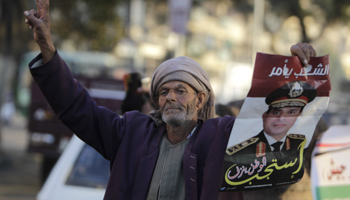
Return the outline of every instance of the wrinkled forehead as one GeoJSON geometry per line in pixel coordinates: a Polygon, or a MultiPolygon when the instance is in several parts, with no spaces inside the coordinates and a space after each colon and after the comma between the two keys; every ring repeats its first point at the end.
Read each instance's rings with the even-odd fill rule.
{"type": "Polygon", "coordinates": [[[192,86],[185,82],[181,81],[171,81],[167,82],[163,84],[159,87],[158,91],[161,91],[163,89],[169,89],[184,88],[188,90],[192,90],[195,91],[195,90],[192,86]]]}
{"type": "Polygon", "coordinates": [[[159,96],[159,89],[164,85],[169,83],[173,83],[174,81],[181,82],[185,85],[187,85],[193,89],[197,92],[206,90],[204,85],[197,79],[191,74],[184,71],[175,71],[177,72],[170,73],[164,76],[156,82],[154,82],[154,94],[155,96],[159,96]]]}

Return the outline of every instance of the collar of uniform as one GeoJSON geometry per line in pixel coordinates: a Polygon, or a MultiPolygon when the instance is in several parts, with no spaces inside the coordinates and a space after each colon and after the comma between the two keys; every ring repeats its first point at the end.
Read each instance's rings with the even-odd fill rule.
{"type": "MultiPolygon", "coordinates": [[[[265,138],[266,138],[270,146],[272,145],[270,144],[273,144],[277,142],[279,142],[274,139],[274,138],[269,135],[264,131],[265,138]]],[[[286,135],[280,140],[278,140],[284,143],[286,139],[286,135]]],[[[282,147],[284,145],[281,145],[281,149],[282,147]]]]}

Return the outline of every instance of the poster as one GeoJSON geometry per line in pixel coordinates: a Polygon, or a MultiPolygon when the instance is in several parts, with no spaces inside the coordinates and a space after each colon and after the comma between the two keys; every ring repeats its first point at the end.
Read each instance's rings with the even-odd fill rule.
{"type": "Polygon", "coordinates": [[[315,200],[350,200],[350,161],[349,157],[350,151],[350,125],[338,125],[336,126],[331,126],[323,135],[321,139],[317,144],[313,152],[311,174],[311,179],[312,193],[315,200]]]}
{"type": "Polygon", "coordinates": [[[292,184],[301,180],[304,172],[303,162],[304,158],[304,149],[308,147],[318,121],[327,108],[331,86],[329,78],[330,69],[328,55],[320,57],[314,57],[310,59],[308,67],[304,68],[301,64],[299,58],[294,56],[286,56],[257,53],[251,88],[238,115],[231,132],[224,159],[223,179],[221,191],[227,191],[261,189],[282,185],[292,184]]]}

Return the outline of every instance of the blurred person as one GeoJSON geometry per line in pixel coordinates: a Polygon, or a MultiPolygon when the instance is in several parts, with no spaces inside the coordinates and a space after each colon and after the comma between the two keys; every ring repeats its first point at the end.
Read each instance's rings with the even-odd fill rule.
{"type": "Polygon", "coordinates": [[[239,99],[241,100],[235,100],[228,103],[227,105],[237,108],[238,108],[239,111],[241,109],[244,102],[244,99],[239,99]]]}
{"type": "Polygon", "coordinates": [[[148,114],[157,108],[153,101],[151,100],[149,88],[148,90],[143,89],[144,99],[145,97],[145,103],[142,108],[142,111],[141,112],[145,114],[148,114]]]}
{"type": "Polygon", "coordinates": [[[136,110],[140,112],[142,112],[142,108],[145,103],[145,99],[143,98],[142,89],[142,84],[141,80],[142,78],[140,74],[136,72],[132,72],[134,73],[126,74],[123,79],[125,88],[126,88],[126,96],[121,105],[123,114],[128,111],[131,111],[136,110]]]}
{"type": "Polygon", "coordinates": [[[126,96],[121,105],[123,114],[128,111],[131,111],[136,110],[145,114],[150,114],[148,113],[155,109],[155,105],[153,103],[150,98],[150,94],[149,87],[145,85],[144,87],[142,75],[137,72],[133,72],[129,74],[127,74],[123,77],[124,85],[126,89],[126,96]]]}
{"type": "Polygon", "coordinates": [[[1,105],[0,112],[0,116],[3,124],[6,125],[10,125],[11,120],[14,114],[15,114],[16,108],[15,110],[15,105],[12,100],[11,96],[11,92],[8,92],[6,95],[5,102],[1,105]]]}
{"type": "MultiPolygon", "coordinates": [[[[34,30],[34,38],[40,48],[41,52],[29,65],[32,75],[60,120],[85,142],[93,147],[107,159],[111,161],[111,174],[104,199],[230,199],[243,200],[243,192],[233,192],[219,193],[224,154],[228,140],[235,118],[227,116],[213,119],[215,112],[215,97],[210,84],[208,76],[198,63],[188,57],[182,56],[165,61],[154,72],[151,83],[150,96],[158,109],[151,112],[149,116],[136,111],[127,112],[121,117],[105,108],[97,106],[88,93],[71,75],[69,69],[56,50],[51,39],[49,13],[49,0],[37,0],[37,10],[25,11],[26,21],[30,28],[34,30]]],[[[291,53],[297,56],[306,64],[310,56],[315,56],[317,52],[309,45],[300,43],[291,47],[291,53]]]]}
{"type": "Polygon", "coordinates": [[[239,109],[235,107],[228,105],[221,104],[217,104],[215,107],[216,115],[218,117],[222,117],[226,115],[233,116],[231,117],[236,117],[238,115],[239,109]]]}
{"type": "Polygon", "coordinates": [[[12,118],[15,112],[15,106],[13,102],[4,102],[2,106],[1,105],[1,110],[0,114],[2,121],[3,124],[6,125],[10,125],[11,118],[12,118]]]}

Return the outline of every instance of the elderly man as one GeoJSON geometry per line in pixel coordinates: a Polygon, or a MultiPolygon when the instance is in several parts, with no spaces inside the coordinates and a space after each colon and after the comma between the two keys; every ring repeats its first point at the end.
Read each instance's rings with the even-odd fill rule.
{"type": "MultiPolygon", "coordinates": [[[[111,161],[111,174],[104,199],[211,199],[243,199],[242,192],[228,193],[219,193],[224,154],[234,119],[233,117],[227,117],[212,119],[215,113],[214,104],[215,97],[211,87],[208,76],[198,63],[187,57],[180,57],[169,60],[160,65],[154,73],[151,84],[151,97],[159,109],[148,116],[137,111],[127,112],[121,117],[105,108],[97,106],[88,93],[72,76],[66,64],[56,51],[50,37],[49,8],[49,0],[37,0],[37,10],[25,11],[26,21],[30,28],[34,29],[34,37],[40,48],[41,52],[30,64],[30,70],[35,80],[60,120],[85,142],[93,147],[107,159],[111,161]]],[[[300,59],[307,63],[309,56],[314,56],[315,52],[310,45],[298,44],[291,49],[293,54],[298,55],[300,59]]]]}

